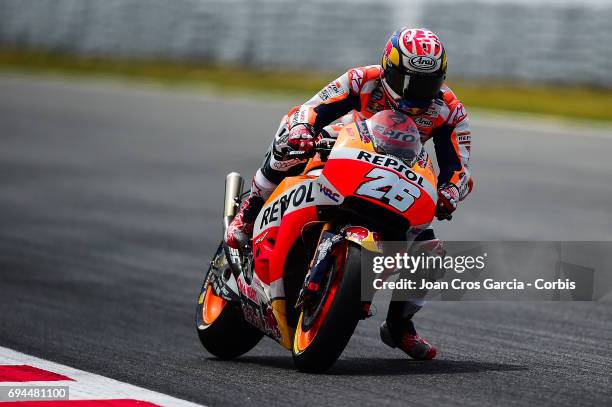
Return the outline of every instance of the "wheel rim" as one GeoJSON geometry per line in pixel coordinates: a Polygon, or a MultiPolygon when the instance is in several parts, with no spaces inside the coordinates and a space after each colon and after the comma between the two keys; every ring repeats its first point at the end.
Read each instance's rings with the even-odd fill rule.
{"type": "Polygon", "coordinates": [[[314,340],[327,316],[332,304],[342,278],[345,259],[346,257],[346,244],[339,248],[338,253],[334,255],[336,261],[334,265],[336,272],[332,275],[333,280],[324,296],[323,305],[308,330],[303,330],[304,309],[300,314],[294,337],[294,353],[298,354],[307,349],[314,340]]]}
{"type": "Polygon", "coordinates": [[[226,301],[221,297],[216,295],[212,289],[212,284],[209,283],[207,286],[203,301],[202,308],[202,319],[205,325],[210,325],[218,318],[222,311],[226,303],[226,301]]]}

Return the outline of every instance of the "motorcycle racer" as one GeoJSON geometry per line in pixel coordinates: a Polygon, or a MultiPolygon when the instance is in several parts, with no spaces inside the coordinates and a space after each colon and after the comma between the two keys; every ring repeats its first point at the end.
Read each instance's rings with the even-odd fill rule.
{"type": "MultiPolygon", "coordinates": [[[[380,65],[353,68],[329,84],[304,104],[294,107],[283,118],[262,165],[253,178],[250,195],[243,203],[227,230],[225,240],[228,246],[237,249],[245,245],[251,237],[255,220],[265,201],[285,177],[297,175],[303,171],[308,160],[314,153],[315,145],[323,138],[333,138],[335,132],[328,126],[339,118],[341,122],[364,120],[385,109],[394,109],[410,116],[417,126],[423,143],[432,138],[439,168],[437,218],[450,220],[459,203],[471,192],[473,185],[469,169],[471,134],[468,117],[463,105],[445,83],[447,61],[445,49],[437,35],[426,29],[403,28],[394,32],[386,44],[380,65]]],[[[423,305],[422,301],[410,301],[392,301],[385,321],[381,327],[381,339],[389,346],[399,348],[415,359],[434,359],[437,350],[415,331],[412,317],[423,305]]],[[[427,253],[443,255],[443,246],[429,227],[415,232],[413,239],[427,253]]]]}

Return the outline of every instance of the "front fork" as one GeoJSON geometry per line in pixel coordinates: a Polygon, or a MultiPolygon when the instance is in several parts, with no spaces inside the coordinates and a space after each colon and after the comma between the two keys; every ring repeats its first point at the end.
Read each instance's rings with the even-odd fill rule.
{"type": "MultiPolygon", "coordinates": [[[[304,302],[318,299],[321,294],[322,281],[326,272],[331,266],[334,260],[334,249],[343,243],[350,241],[360,246],[367,251],[375,253],[383,253],[383,244],[379,233],[368,229],[362,226],[356,226],[348,225],[341,228],[338,232],[334,232],[330,222],[324,224],[320,234],[316,250],[310,264],[309,269],[295,306],[298,309],[302,308],[304,302]]],[[[364,317],[370,316],[370,303],[368,302],[364,307],[364,317]]]]}

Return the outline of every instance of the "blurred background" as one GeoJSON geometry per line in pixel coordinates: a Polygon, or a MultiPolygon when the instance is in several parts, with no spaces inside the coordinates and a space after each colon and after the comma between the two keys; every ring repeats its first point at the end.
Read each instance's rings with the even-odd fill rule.
{"type": "Polygon", "coordinates": [[[433,227],[441,240],[612,241],[612,23],[611,0],[410,0],[310,0],[0,0],[0,325],[0,345],[208,405],[287,405],[286,393],[295,405],[406,405],[407,397],[417,405],[603,405],[610,400],[609,367],[612,363],[610,295],[597,302],[493,302],[431,303],[416,316],[417,329],[440,349],[439,359],[428,364],[409,363],[403,355],[381,344],[377,331],[387,304],[377,300],[378,315],[361,323],[338,364],[326,379],[295,373],[289,354],[267,339],[245,357],[229,363],[212,359],[200,347],[192,320],[204,269],[221,238],[224,179],[229,171],[239,171],[248,180],[259,165],[283,114],[353,66],[377,64],[388,36],[400,26],[425,26],[437,32],[448,49],[450,85],[468,109],[473,130],[471,168],[476,187],[449,222],[434,222],[433,227]]]}
{"type": "Polygon", "coordinates": [[[19,0],[1,0],[0,5],[0,67],[55,70],[137,76],[165,82],[190,81],[228,88],[313,93],[332,76],[355,66],[378,63],[385,42],[392,31],[403,26],[424,26],[438,33],[446,46],[449,58],[449,78],[467,104],[477,107],[539,113],[609,121],[612,109],[610,90],[612,86],[612,3],[608,0],[586,0],[579,2],[564,0],[414,0],[410,1],[322,0],[107,0],[41,0],[25,3],[19,0]]]}

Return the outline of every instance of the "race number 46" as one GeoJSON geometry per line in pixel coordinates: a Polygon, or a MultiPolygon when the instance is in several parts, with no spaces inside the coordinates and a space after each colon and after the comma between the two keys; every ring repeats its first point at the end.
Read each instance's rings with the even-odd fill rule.
{"type": "Polygon", "coordinates": [[[401,212],[406,211],[414,202],[415,198],[419,197],[421,193],[420,188],[406,180],[399,177],[396,173],[380,168],[373,168],[366,176],[369,180],[361,184],[356,193],[360,195],[376,199],[386,203],[401,212]]]}

